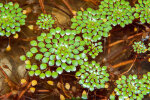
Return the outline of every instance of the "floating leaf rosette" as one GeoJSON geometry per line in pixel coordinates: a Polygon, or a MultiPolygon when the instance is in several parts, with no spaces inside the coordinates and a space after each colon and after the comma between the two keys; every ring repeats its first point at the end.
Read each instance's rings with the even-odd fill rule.
{"type": "MultiPolygon", "coordinates": [[[[115,94],[119,96],[119,100],[126,100],[124,99],[130,100],[134,100],[134,99],[138,100],[142,100],[144,97],[144,95],[146,95],[150,93],[150,74],[149,72],[146,74],[144,74],[142,79],[138,79],[137,75],[130,75],[127,77],[124,75],[123,74],[119,80],[116,80],[117,87],[114,89],[115,93],[115,94]]],[[[110,96],[111,100],[115,100],[114,96],[112,95],[110,96]]]]}
{"type": "Polygon", "coordinates": [[[52,28],[52,26],[55,22],[55,20],[53,20],[52,16],[48,14],[44,14],[42,13],[38,18],[37,22],[36,23],[39,27],[40,28],[44,29],[48,29],[52,28]]]}
{"type": "Polygon", "coordinates": [[[135,10],[134,16],[136,17],[134,18],[140,18],[140,21],[143,23],[147,23],[145,22],[150,23],[150,0],[138,0],[139,4],[135,4],[135,7],[131,9],[135,10]]]}
{"type": "Polygon", "coordinates": [[[86,48],[83,52],[87,54],[93,58],[93,59],[97,56],[98,56],[99,53],[103,52],[103,49],[102,42],[91,42],[90,40],[84,39],[85,43],[86,41],[86,46],[87,50],[86,48]]]}
{"type": "Polygon", "coordinates": [[[113,28],[111,27],[109,22],[105,22],[102,20],[100,20],[100,15],[98,15],[98,11],[91,9],[93,8],[89,8],[85,11],[78,11],[76,16],[70,20],[73,22],[71,26],[72,29],[76,29],[77,31],[77,33],[83,33],[84,36],[84,34],[90,36],[91,36],[91,41],[96,42],[96,41],[101,39],[102,36],[107,37],[108,37],[108,32],[113,28]]]}
{"type": "Polygon", "coordinates": [[[134,52],[139,53],[144,53],[148,50],[147,49],[143,42],[139,41],[140,42],[134,42],[133,46],[132,44],[134,51],[134,52]]]}
{"type": "Polygon", "coordinates": [[[113,26],[120,25],[122,27],[123,27],[128,24],[132,23],[133,19],[134,21],[134,17],[133,15],[134,11],[129,4],[130,3],[124,0],[105,0],[101,2],[101,5],[99,5],[99,14],[101,15],[101,19],[104,20],[108,20],[113,26]]]}
{"type": "MultiPolygon", "coordinates": [[[[32,40],[30,43],[32,47],[26,54],[26,56],[27,57],[23,56],[19,57],[23,60],[26,60],[26,57],[29,58],[34,58],[35,60],[40,62],[41,63],[37,68],[37,65],[35,65],[33,69],[31,68],[33,67],[26,67],[27,70],[31,70],[31,73],[36,73],[37,69],[41,74],[37,74],[38,77],[38,75],[43,78],[44,76],[48,77],[53,76],[51,77],[55,78],[65,70],[66,72],[75,71],[76,71],[76,66],[81,65],[86,61],[88,60],[88,58],[85,53],[83,53],[85,43],[79,36],[75,37],[76,31],[67,29],[66,31],[61,30],[61,28],[57,27],[56,29],[52,29],[51,28],[50,33],[46,34],[47,33],[41,33],[41,35],[37,37],[37,40],[32,40]],[[46,73],[52,73],[47,75],[46,73]],[[54,76],[53,74],[54,72],[54,76]],[[50,72],[47,72],[48,71],[50,72]]],[[[30,75],[30,71],[29,71],[29,75],[31,76],[35,75],[30,75]]],[[[31,66],[30,64],[29,66],[31,66]]]]}
{"type": "Polygon", "coordinates": [[[25,18],[27,17],[26,15],[22,13],[22,8],[19,8],[19,4],[18,3],[12,4],[14,3],[10,2],[4,5],[1,3],[0,4],[0,27],[1,25],[0,30],[0,36],[6,36],[8,37],[12,34],[16,34],[16,32],[20,32],[21,30],[20,26],[23,25],[25,25],[25,18]]]}
{"type": "Polygon", "coordinates": [[[83,63],[85,64],[81,65],[81,69],[77,72],[76,71],[76,76],[79,80],[79,84],[80,84],[85,88],[87,88],[91,90],[89,91],[94,91],[94,89],[106,88],[105,87],[105,83],[109,81],[109,74],[107,72],[107,68],[106,66],[100,67],[100,65],[94,61],[92,61],[92,63],[85,62],[83,63]]]}

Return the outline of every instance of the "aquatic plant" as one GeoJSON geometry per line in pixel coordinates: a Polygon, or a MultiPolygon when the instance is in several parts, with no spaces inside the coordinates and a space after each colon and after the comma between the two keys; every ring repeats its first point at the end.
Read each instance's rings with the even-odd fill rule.
{"type": "Polygon", "coordinates": [[[140,41],[138,42],[133,42],[135,43],[131,46],[133,46],[134,52],[139,53],[137,54],[141,53],[145,53],[147,51],[147,47],[144,45],[145,44],[140,41]]]}
{"type": "MultiPolygon", "coordinates": [[[[119,98],[119,100],[130,99],[128,100],[133,100],[135,99],[140,100],[145,97],[143,96],[146,95],[149,93],[150,93],[150,80],[149,82],[150,76],[150,72],[146,73],[148,74],[144,74],[142,79],[138,79],[138,76],[136,75],[130,75],[127,77],[124,75],[123,74],[119,80],[116,80],[117,87],[114,89],[115,93],[119,98]]],[[[111,100],[115,100],[115,96],[113,95],[111,95],[110,98],[111,100]]]]}
{"type": "Polygon", "coordinates": [[[45,29],[49,29],[53,27],[51,26],[55,23],[55,19],[54,21],[52,17],[50,14],[44,14],[42,13],[38,18],[36,23],[39,27],[40,28],[45,29]]]}
{"type": "Polygon", "coordinates": [[[4,5],[2,4],[4,3],[0,3],[0,36],[6,36],[8,37],[12,34],[16,34],[16,32],[20,32],[21,30],[20,26],[23,25],[25,25],[25,18],[27,17],[26,15],[22,13],[22,8],[19,8],[19,4],[18,3],[12,4],[14,3],[10,2],[4,5]]]}
{"type": "Polygon", "coordinates": [[[106,66],[100,67],[100,65],[94,61],[91,62],[93,63],[84,62],[84,64],[80,66],[80,70],[76,72],[76,76],[79,80],[79,84],[81,84],[84,88],[88,88],[90,91],[94,91],[94,89],[98,89],[105,88],[105,83],[109,81],[109,74],[107,72],[107,68],[106,66]]]}
{"type": "Polygon", "coordinates": [[[95,58],[99,53],[103,52],[103,49],[102,42],[100,42],[96,43],[98,42],[94,43],[86,39],[84,39],[84,40],[86,44],[87,50],[86,48],[83,52],[92,57],[93,58],[95,58]]]}
{"type": "Polygon", "coordinates": [[[90,40],[93,42],[97,42],[97,40],[100,40],[102,36],[107,37],[108,37],[108,33],[110,29],[111,30],[112,28],[108,22],[103,22],[103,20],[100,20],[100,16],[99,16],[97,11],[92,9],[93,8],[89,8],[85,11],[78,11],[76,16],[73,16],[75,17],[71,19],[72,23],[71,27],[72,29],[76,29],[77,31],[77,33],[81,33],[83,34],[83,38],[86,38],[86,36],[90,36],[90,37],[89,41],[90,40]]]}
{"type": "Polygon", "coordinates": [[[131,24],[134,19],[133,12],[134,14],[134,11],[129,4],[130,3],[124,0],[103,0],[105,1],[101,1],[101,5],[99,5],[99,15],[101,15],[101,19],[104,20],[108,20],[108,22],[110,22],[113,26],[120,25],[121,27],[125,27],[125,25],[130,24],[131,24]]]}
{"type": "Polygon", "coordinates": [[[50,30],[50,33],[41,33],[41,35],[37,37],[37,40],[32,40],[30,43],[32,47],[26,54],[26,56],[21,56],[20,59],[24,61],[25,61],[27,57],[29,59],[33,57],[33,58],[41,63],[39,66],[39,67],[36,65],[31,65],[33,66],[27,64],[26,67],[27,70],[31,70],[28,75],[33,76],[35,72],[35,74],[37,77],[39,74],[40,78],[44,79],[46,77],[44,76],[49,77],[52,75],[53,78],[57,78],[55,77],[59,75],[57,74],[62,74],[63,70],[67,71],[65,72],[76,71],[76,66],[81,65],[86,61],[88,60],[88,58],[85,53],[82,52],[84,49],[85,42],[83,41],[82,41],[81,37],[77,36],[75,37],[76,32],[71,30],[65,30],[67,31],[60,30],[62,29],[58,27],[50,30]],[[51,67],[55,67],[53,68],[57,70],[51,71],[51,67]],[[48,69],[48,73],[47,71],[48,69]],[[51,73],[53,74],[50,74],[51,73]]]}
{"type": "Polygon", "coordinates": [[[150,9],[149,11],[150,7],[150,1],[148,0],[138,0],[138,3],[140,4],[135,4],[135,6],[136,7],[132,8],[135,12],[134,14],[135,18],[140,18],[141,23],[143,23],[143,24],[147,22],[148,23],[150,23],[150,9]]]}
{"type": "MultiPolygon", "coordinates": [[[[64,70],[67,72],[76,71],[76,66],[80,67],[75,76],[79,80],[79,84],[93,92],[95,88],[96,89],[106,88],[106,84],[109,80],[109,74],[106,66],[100,66],[96,61],[88,62],[89,56],[91,56],[94,60],[99,53],[103,52],[103,48],[101,40],[102,36],[104,37],[108,37],[108,32],[112,29],[111,25],[115,26],[120,25],[121,27],[125,27],[125,25],[130,24],[135,18],[139,18],[136,11],[139,6],[136,6],[136,8],[130,6],[129,3],[124,0],[106,0],[102,1],[100,6],[98,10],[93,10],[95,9],[89,8],[84,11],[78,11],[76,16],[70,20],[72,23],[71,28],[75,30],[66,29],[68,30],[64,30],[58,27],[54,29],[51,29],[53,23],[54,25],[54,21],[50,15],[45,14],[41,14],[38,19],[36,24],[43,29],[50,29],[50,31],[49,33],[42,33],[38,36],[36,40],[32,40],[30,43],[32,47],[26,54],[19,58],[26,63],[26,69],[28,70],[29,76],[37,76],[42,79],[46,79],[44,78],[49,77],[57,78],[59,74],[62,74],[64,70]],[[34,62],[31,64],[30,59],[34,62]]],[[[142,79],[138,79],[138,75],[129,75],[128,78],[123,74],[115,83],[116,87],[110,97],[111,100],[115,100],[115,95],[119,96],[119,100],[125,99],[129,100],[137,99],[141,100],[146,94],[150,93],[150,72],[146,75],[144,74],[142,79]]],[[[134,42],[133,46],[134,52],[139,53],[145,53],[147,50],[146,46],[140,41],[138,42],[134,42]]],[[[87,99],[89,95],[82,95],[82,99],[87,99]]],[[[138,15],[142,18],[143,16],[138,15]]],[[[141,4],[140,6],[144,7],[141,4]]],[[[141,2],[141,0],[138,1],[141,2]]],[[[147,5],[147,2],[145,1],[147,5]]]]}

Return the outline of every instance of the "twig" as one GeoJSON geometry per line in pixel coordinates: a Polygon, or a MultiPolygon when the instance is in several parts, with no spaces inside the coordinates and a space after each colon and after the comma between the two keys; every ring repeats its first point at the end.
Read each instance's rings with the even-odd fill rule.
{"type": "Polygon", "coordinates": [[[73,17],[68,13],[65,11],[64,12],[64,7],[61,5],[56,4],[54,1],[55,0],[50,0],[50,1],[52,5],[49,6],[53,6],[67,15],[71,18],[73,17]]]}
{"type": "Polygon", "coordinates": [[[26,42],[33,40],[37,38],[38,37],[32,37],[30,38],[24,38],[26,39],[22,38],[21,38],[17,40],[28,41],[26,42]]]}
{"type": "Polygon", "coordinates": [[[71,7],[68,3],[68,2],[65,1],[67,0],[62,0],[63,2],[67,7],[73,16],[75,16],[75,14],[71,11],[73,11],[71,7]]]}
{"type": "Polygon", "coordinates": [[[118,67],[126,65],[130,63],[134,62],[134,60],[127,60],[129,61],[124,61],[118,64],[111,66],[114,68],[118,68],[118,67]]]}
{"type": "Polygon", "coordinates": [[[1,66],[0,67],[0,71],[2,72],[6,79],[9,79],[8,75],[5,73],[1,66]]]}
{"type": "Polygon", "coordinates": [[[64,93],[70,100],[72,98],[67,94],[63,85],[63,82],[62,77],[60,77],[61,81],[61,86],[64,93]]]}
{"type": "MultiPolygon", "coordinates": [[[[126,40],[120,40],[118,41],[117,41],[113,43],[109,44],[109,47],[111,47],[117,44],[124,42],[126,40]]],[[[137,36],[139,36],[143,34],[143,33],[144,32],[140,33],[130,36],[127,38],[128,40],[133,38],[137,36]]]]}
{"type": "Polygon", "coordinates": [[[122,75],[123,75],[128,72],[130,71],[134,64],[136,60],[137,56],[137,54],[131,65],[129,69],[121,74],[122,75]]]}
{"type": "Polygon", "coordinates": [[[8,84],[12,91],[14,87],[17,88],[15,83],[11,80],[10,80],[8,76],[2,68],[0,65],[0,70],[4,76],[7,81],[8,84]]]}
{"type": "MultiPolygon", "coordinates": [[[[111,42],[111,33],[110,36],[108,38],[108,46],[111,42]]],[[[111,52],[111,48],[109,46],[108,49],[107,53],[109,54],[111,52]]]]}
{"type": "Polygon", "coordinates": [[[83,0],[87,2],[88,2],[88,1],[93,3],[93,4],[97,6],[98,5],[97,2],[99,1],[95,0],[83,0]]]}
{"type": "Polygon", "coordinates": [[[32,83],[32,81],[31,81],[26,88],[26,89],[23,90],[18,97],[18,99],[16,100],[20,100],[21,98],[31,85],[32,83]]]}
{"type": "Polygon", "coordinates": [[[0,99],[5,100],[7,100],[9,97],[10,96],[13,94],[13,91],[10,92],[1,96],[0,95],[0,99]]]}
{"type": "Polygon", "coordinates": [[[44,8],[43,0],[39,0],[40,5],[43,12],[43,13],[47,13],[46,12],[44,8]]]}
{"type": "MultiPolygon", "coordinates": [[[[41,92],[39,93],[48,92],[52,92],[49,90],[36,90],[36,92],[41,92]]],[[[27,91],[30,93],[32,91],[27,91]]]]}

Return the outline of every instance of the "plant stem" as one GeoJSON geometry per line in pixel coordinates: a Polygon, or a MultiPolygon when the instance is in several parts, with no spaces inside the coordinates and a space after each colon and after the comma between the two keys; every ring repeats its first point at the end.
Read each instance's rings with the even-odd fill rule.
{"type": "Polygon", "coordinates": [[[26,88],[22,91],[18,97],[18,99],[16,100],[20,100],[21,98],[24,94],[30,87],[32,83],[32,81],[31,81],[26,88]]]}
{"type": "Polygon", "coordinates": [[[71,7],[67,1],[66,0],[62,0],[63,2],[67,7],[73,16],[75,16],[73,12],[71,11],[73,11],[71,7]]]}
{"type": "MultiPolygon", "coordinates": [[[[120,43],[124,42],[126,40],[119,40],[110,44],[109,45],[108,47],[111,47],[120,43]]],[[[139,33],[138,33],[134,35],[130,36],[127,38],[128,40],[133,38],[137,36],[139,36],[143,34],[143,32],[139,33]]]]}
{"type": "Polygon", "coordinates": [[[40,5],[43,13],[45,14],[46,12],[44,8],[43,0],[39,0],[40,5]]]}

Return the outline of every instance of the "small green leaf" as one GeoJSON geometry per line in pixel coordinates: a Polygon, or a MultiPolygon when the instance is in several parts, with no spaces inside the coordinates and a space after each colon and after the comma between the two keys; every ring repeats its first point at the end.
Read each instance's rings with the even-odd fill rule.
{"type": "Polygon", "coordinates": [[[46,71],[45,73],[46,77],[50,77],[52,73],[50,72],[52,71],[46,71]]]}
{"type": "Polygon", "coordinates": [[[41,73],[39,77],[42,79],[45,79],[45,74],[43,73],[41,73]]]}
{"type": "Polygon", "coordinates": [[[58,73],[56,72],[52,72],[52,76],[53,78],[57,78],[58,77],[58,73]]]}

